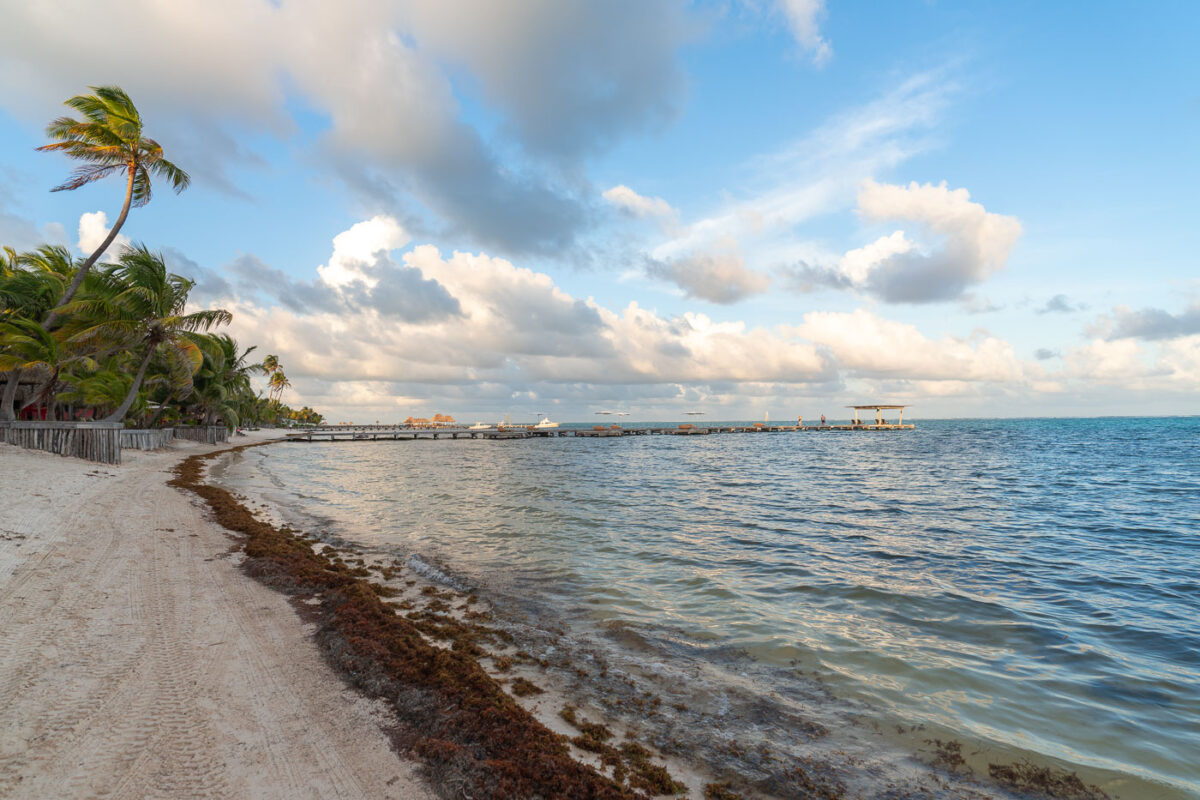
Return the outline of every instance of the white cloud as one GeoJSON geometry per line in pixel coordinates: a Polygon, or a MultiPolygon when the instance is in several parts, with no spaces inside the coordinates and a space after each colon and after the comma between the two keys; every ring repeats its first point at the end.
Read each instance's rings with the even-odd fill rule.
{"type": "Polygon", "coordinates": [[[721,248],[710,252],[695,252],[665,261],[650,261],[647,267],[647,274],[652,277],[670,282],[681,288],[687,297],[693,297],[720,304],[730,304],[767,291],[771,280],[765,275],[747,267],[735,243],[725,243],[721,248]]]}
{"type": "Polygon", "coordinates": [[[613,205],[637,217],[671,217],[677,213],[668,202],[658,197],[649,197],[641,195],[624,184],[612,187],[602,193],[603,198],[613,205]]]}
{"type": "Polygon", "coordinates": [[[805,315],[803,323],[791,330],[796,335],[827,348],[842,368],[852,375],[860,377],[900,377],[910,380],[920,380],[1010,383],[1022,381],[1024,368],[1010,344],[987,333],[979,332],[968,338],[946,337],[937,340],[929,339],[913,325],[884,319],[864,308],[850,312],[812,312],[805,315]]]}
{"type": "Polygon", "coordinates": [[[900,229],[867,245],[847,252],[833,269],[803,265],[793,270],[793,279],[803,288],[821,284],[861,291],[892,303],[919,303],[963,298],[968,287],[981,283],[1004,267],[1022,228],[1014,217],[989,212],[981,205],[971,201],[966,189],[949,189],[944,182],[939,185],[911,183],[907,186],[883,184],[867,179],[858,194],[858,213],[868,221],[904,220],[913,222],[930,235],[931,243],[922,247],[900,229]]]}
{"type": "Polygon", "coordinates": [[[819,67],[828,62],[833,54],[831,45],[820,35],[819,20],[825,13],[825,0],[778,0],[778,7],[785,17],[792,33],[798,43],[810,54],[813,61],[819,67]]]}
{"type": "MultiPolygon", "coordinates": [[[[103,242],[108,235],[110,230],[105,212],[101,211],[82,213],[78,226],[78,248],[84,256],[90,256],[103,242]]],[[[100,259],[113,264],[123,248],[130,245],[130,239],[119,232],[100,259]]]]}
{"type": "Polygon", "coordinates": [[[328,264],[317,267],[317,271],[323,281],[331,287],[340,287],[356,281],[362,282],[369,288],[374,288],[378,281],[377,277],[368,274],[363,269],[374,264],[379,254],[402,248],[410,241],[410,237],[395,219],[384,215],[380,215],[368,220],[357,223],[347,230],[337,235],[333,240],[334,249],[328,264]]]}

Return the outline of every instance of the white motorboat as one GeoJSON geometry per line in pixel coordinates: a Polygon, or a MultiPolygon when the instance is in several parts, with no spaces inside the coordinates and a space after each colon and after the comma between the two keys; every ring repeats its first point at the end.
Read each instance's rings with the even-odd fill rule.
{"type": "Polygon", "coordinates": [[[531,428],[536,430],[555,429],[559,427],[559,423],[551,421],[547,415],[538,415],[542,418],[531,428]]]}

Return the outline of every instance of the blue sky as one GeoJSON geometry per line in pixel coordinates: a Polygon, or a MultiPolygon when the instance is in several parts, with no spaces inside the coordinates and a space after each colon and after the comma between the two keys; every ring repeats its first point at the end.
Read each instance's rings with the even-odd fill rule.
{"type": "Polygon", "coordinates": [[[1200,62],[1191,51],[1200,33],[1200,12],[1190,3],[1098,4],[772,1],[621,3],[358,1],[339,12],[306,2],[217,2],[186,10],[139,2],[25,4],[0,0],[7,23],[0,32],[0,242],[24,249],[46,239],[86,245],[119,210],[121,186],[102,184],[71,193],[49,193],[70,168],[61,158],[33,152],[62,100],[92,84],[118,83],[134,96],[153,135],[195,181],[182,197],[164,191],[132,215],[123,233],[165,251],[177,271],[197,278],[196,303],[230,308],[238,338],[280,355],[294,386],[290,402],[312,404],[336,419],[386,419],[444,411],[466,418],[544,412],[561,419],[587,419],[598,409],[628,408],[638,419],[669,419],[690,408],[725,418],[815,416],[857,401],[909,402],[918,416],[1195,413],[1200,380],[1200,275],[1193,195],[1200,182],[1200,62]],[[112,47],[132,27],[142,36],[139,49],[112,47]]]}

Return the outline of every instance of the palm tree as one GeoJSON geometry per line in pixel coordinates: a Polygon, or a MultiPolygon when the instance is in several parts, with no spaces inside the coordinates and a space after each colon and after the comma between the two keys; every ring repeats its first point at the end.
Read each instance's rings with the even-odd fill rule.
{"type": "MultiPolygon", "coordinates": [[[[157,142],[142,135],[143,124],[140,114],[127,94],[119,86],[90,87],[95,94],[74,96],[63,103],[81,113],[83,120],[63,116],[53,121],[46,129],[47,136],[58,141],[39,147],[38,151],[60,151],[81,162],[69,179],[51,191],[73,190],[113,174],[124,172],[127,177],[125,200],[118,218],[102,243],[82,264],[57,305],[64,306],[72,301],[89,270],[112,243],[125,222],[131,207],[143,207],[151,198],[151,173],[170,182],[176,193],[182,192],[191,182],[187,173],[163,157],[162,148],[157,142]]],[[[48,329],[54,326],[62,312],[59,308],[51,311],[42,324],[48,329]]]]}
{"type": "Polygon", "coordinates": [[[268,354],[262,363],[261,368],[265,374],[271,375],[280,370],[280,363],[277,355],[272,354],[268,354]]]}
{"type": "Polygon", "coordinates": [[[231,322],[232,314],[222,309],[205,310],[184,314],[187,295],[195,282],[168,272],[161,254],[152,253],[143,244],[124,249],[117,264],[99,275],[96,292],[59,309],[63,313],[77,315],[81,321],[70,339],[77,342],[112,341],[141,352],[141,361],[124,401],[104,421],[121,422],[135,400],[151,359],[159,348],[189,349],[196,346],[183,335],[231,322]]]}
{"type": "MultiPolygon", "coordinates": [[[[71,254],[65,247],[45,245],[33,252],[19,254],[10,248],[4,248],[4,257],[0,265],[0,320],[27,319],[40,319],[57,301],[75,269],[71,254]]],[[[0,420],[11,420],[15,418],[13,406],[22,373],[22,368],[12,368],[9,372],[0,401],[0,420]]]]}
{"type": "Polygon", "coordinates": [[[55,390],[63,370],[77,364],[82,364],[91,369],[95,369],[95,362],[77,346],[67,340],[61,331],[46,331],[36,320],[18,317],[0,323],[0,369],[37,372],[44,376],[36,389],[25,403],[22,410],[39,401],[46,401],[48,408],[47,420],[54,420],[55,390]]]}
{"type": "Polygon", "coordinates": [[[218,418],[224,421],[227,427],[232,428],[240,424],[245,408],[245,399],[254,395],[249,373],[263,370],[262,364],[247,363],[248,355],[257,348],[253,346],[239,353],[239,346],[233,338],[224,334],[193,337],[200,341],[204,356],[204,363],[197,375],[195,405],[204,416],[204,424],[214,424],[218,418]]]}
{"type": "Polygon", "coordinates": [[[272,398],[278,403],[284,391],[291,386],[290,382],[286,377],[282,370],[278,370],[271,375],[268,384],[272,398]]]}

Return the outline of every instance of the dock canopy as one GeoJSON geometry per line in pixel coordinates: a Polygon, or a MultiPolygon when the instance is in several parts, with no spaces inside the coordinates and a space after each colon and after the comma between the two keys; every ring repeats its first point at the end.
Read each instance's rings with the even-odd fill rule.
{"type": "Polygon", "coordinates": [[[864,410],[875,410],[875,425],[882,425],[882,412],[886,410],[899,410],[899,424],[903,425],[903,410],[908,406],[902,405],[870,404],[865,405],[852,405],[847,407],[854,410],[854,424],[861,424],[859,418],[859,411],[864,410]]]}

